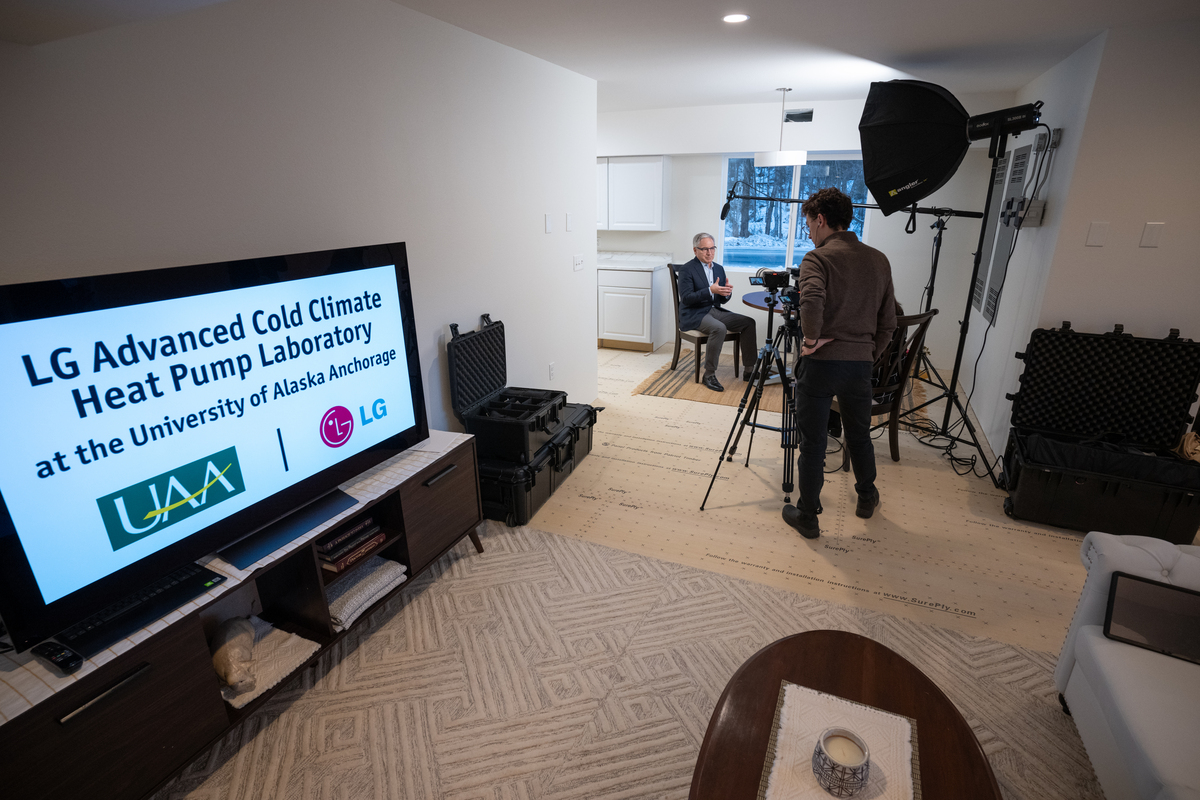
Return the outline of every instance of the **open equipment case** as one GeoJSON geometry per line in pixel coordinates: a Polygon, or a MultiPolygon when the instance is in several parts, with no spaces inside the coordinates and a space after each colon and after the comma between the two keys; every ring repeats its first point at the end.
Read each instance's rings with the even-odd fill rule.
{"type": "Polygon", "coordinates": [[[480,330],[459,334],[459,325],[451,323],[452,339],[446,344],[451,387],[451,405],[467,432],[475,435],[479,466],[480,492],[484,517],[505,522],[508,526],[525,525],[591,449],[593,427],[602,408],[566,402],[566,392],[508,387],[504,322],[491,320],[485,313],[480,330]]]}
{"type": "Polygon", "coordinates": [[[1200,382],[1200,343],[1181,338],[1175,328],[1165,340],[1124,335],[1122,325],[1105,334],[1078,333],[1065,321],[1060,329],[1035,329],[1025,352],[1015,354],[1026,363],[1018,393],[1006,395],[1013,402],[1010,431],[1005,453],[1003,481],[1010,495],[1003,506],[1008,516],[1083,531],[1097,530],[1113,534],[1151,536],[1179,544],[1190,544],[1200,527],[1200,464],[1173,454],[1187,429],[1200,382]]]}

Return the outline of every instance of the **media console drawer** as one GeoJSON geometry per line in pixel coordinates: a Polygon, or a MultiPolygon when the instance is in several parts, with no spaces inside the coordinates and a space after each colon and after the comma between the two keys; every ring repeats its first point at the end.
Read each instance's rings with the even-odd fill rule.
{"type": "Polygon", "coordinates": [[[5,768],[0,780],[6,796],[29,800],[85,797],[94,800],[142,797],[227,727],[229,722],[199,619],[194,615],[175,623],[38,705],[36,713],[24,714],[0,727],[0,751],[5,768]]]}
{"type": "Polygon", "coordinates": [[[410,574],[416,574],[481,520],[474,443],[472,439],[450,452],[448,456],[422,471],[401,486],[399,493],[410,565],[410,574]]]}

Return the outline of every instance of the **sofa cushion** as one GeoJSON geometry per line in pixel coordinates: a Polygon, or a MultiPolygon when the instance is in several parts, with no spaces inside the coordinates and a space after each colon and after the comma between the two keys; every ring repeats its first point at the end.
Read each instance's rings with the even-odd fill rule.
{"type": "Polygon", "coordinates": [[[1082,670],[1096,695],[1117,745],[1126,754],[1129,770],[1140,796],[1156,797],[1164,788],[1200,792],[1200,681],[1200,665],[1195,664],[1106,638],[1100,625],[1080,627],[1075,644],[1076,667],[1082,670]]]}

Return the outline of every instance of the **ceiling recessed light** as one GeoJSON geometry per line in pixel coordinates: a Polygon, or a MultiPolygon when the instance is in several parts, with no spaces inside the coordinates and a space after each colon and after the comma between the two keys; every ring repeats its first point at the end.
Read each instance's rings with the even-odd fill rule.
{"type": "Polygon", "coordinates": [[[744,14],[731,14],[724,17],[722,20],[728,23],[740,23],[748,20],[748,16],[744,14]]]}

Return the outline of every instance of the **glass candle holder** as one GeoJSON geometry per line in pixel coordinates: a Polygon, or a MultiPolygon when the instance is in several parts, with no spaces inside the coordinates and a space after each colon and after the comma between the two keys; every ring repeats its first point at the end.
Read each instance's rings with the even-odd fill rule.
{"type": "Polygon", "coordinates": [[[828,728],[819,736],[812,757],[812,768],[819,785],[834,797],[850,797],[867,785],[870,769],[869,751],[866,743],[856,734],[844,728],[828,728]]]}

